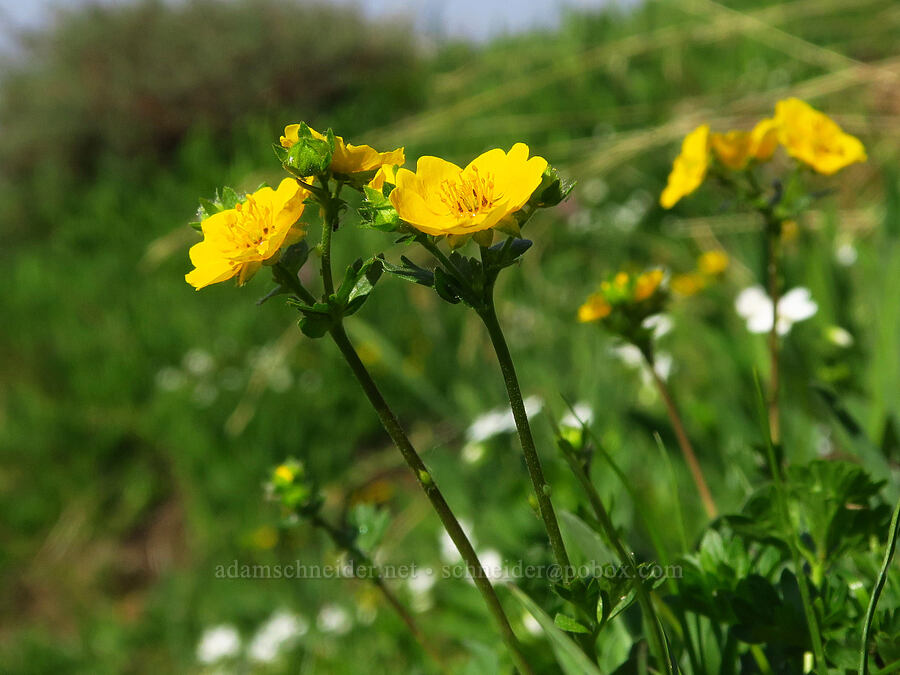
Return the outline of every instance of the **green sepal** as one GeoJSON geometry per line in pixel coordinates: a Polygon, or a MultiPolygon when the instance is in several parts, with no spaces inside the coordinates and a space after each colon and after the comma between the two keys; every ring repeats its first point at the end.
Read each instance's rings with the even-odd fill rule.
{"type": "Polygon", "coordinates": [[[521,233],[521,229],[518,218],[514,215],[506,215],[493,228],[512,237],[520,237],[521,233]]]}
{"type": "Polygon", "coordinates": [[[380,231],[391,232],[407,229],[401,221],[397,212],[390,200],[380,191],[366,185],[362,188],[366,197],[366,202],[359,210],[363,225],[380,231]]]}
{"type": "Polygon", "coordinates": [[[557,205],[567,198],[576,185],[575,181],[565,181],[561,179],[556,169],[548,165],[542,177],[542,181],[532,195],[528,203],[536,208],[549,208],[557,205]]]}
{"type": "Polygon", "coordinates": [[[220,201],[222,206],[222,210],[234,209],[241,200],[241,198],[233,188],[226,186],[222,189],[220,201]]]}
{"type": "Polygon", "coordinates": [[[494,234],[493,229],[489,228],[477,232],[472,235],[472,237],[478,245],[485,248],[490,247],[493,242],[494,234]]]}

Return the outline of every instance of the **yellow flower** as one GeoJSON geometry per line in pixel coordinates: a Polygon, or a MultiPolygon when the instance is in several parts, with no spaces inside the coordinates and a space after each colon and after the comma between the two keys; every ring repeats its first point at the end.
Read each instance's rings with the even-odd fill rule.
{"type": "Polygon", "coordinates": [[[671,281],[671,288],[673,292],[680,296],[686,297],[691,296],[697,293],[707,286],[708,282],[708,278],[702,274],[695,272],[691,272],[674,276],[671,281]]]}
{"type": "MultiPolygon", "coordinates": [[[[351,174],[375,170],[385,165],[401,165],[405,163],[404,147],[388,152],[380,153],[368,145],[353,145],[345,142],[341,136],[335,136],[335,148],[330,167],[332,172],[340,174],[351,174]]],[[[300,124],[292,124],[285,127],[284,135],[280,139],[281,146],[290,149],[299,139],[300,124]]],[[[320,140],[325,140],[324,135],[310,128],[313,137],[320,140]]]]}
{"type": "Polygon", "coordinates": [[[635,302],[640,302],[652,296],[659,287],[662,282],[664,277],[664,273],[662,269],[653,269],[638,276],[635,281],[633,298],[635,302]]]}
{"type": "Polygon", "coordinates": [[[853,163],[867,161],[866,153],[863,145],[857,138],[844,132],[832,119],[795,97],[777,103],[775,118],[778,125],[779,140],[791,156],[810,166],[819,173],[830,175],[853,163]]]}
{"type": "Polygon", "coordinates": [[[723,273],[728,267],[730,262],[729,257],[724,251],[718,250],[711,250],[703,253],[699,256],[697,266],[699,272],[704,275],[709,276],[716,276],[723,273]]]}
{"type": "Polygon", "coordinates": [[[282,464],[275,469],[274,473],[275,477],[276,477],[285,483],[289,483],[293,482],[294,478],[294,471],[290,467],[285,464],[282,464]]]}
{"type": "Polygon", "coordinates": [[[682,144],[681,152],[674,162],[672,170],[668,177],[667,185],[660,197],[660,205],[667,209],[675,205],[681,198],[690,194],[702,184],[707,172],[709,161],[709,126],[705,124],[700,126],[687,135],[682,144]]]}
{"type": "Polygon", "coordinates": [[[506,216],[521,209],[541,182],[547,163],[545,159],[537,156],[529,158],[529,147],[517,142],[508,153],[500,149],[493,149],[479,156],[462,169],[456,165],[436,157],[426,156],[418,160],[415,173],[405,169],[398,169],[396,177],[396,186],[389,196],[401,219],[421,231],[433,235],[464,235],[486,230],[495,226],[506,216]]]}
{"type": "Polygon", "coordinates": [[[584,304],[578,309],[578,321],[582,323],[597,321],[606,317],[612,312],[612,307],[606,299],[601,293],[594,293],[589,296],[584,304]]]}
{"type": "Polygon", "coordinates": [[[238,284],[243,284],[256,273],[263,263],[277,257],[282,247],[300,240],[306,233],[297,222],[304,210],[304,201],[309,193],[300,187],[293,178],[285,178],[276,190],[266,186],[248,196],[234,208],[221,211],[206,218],[201,224],[204,239],[190,248],[190,258],[195,268],[185,276],[186,281],[197,289],[238,276],[238,284]]]}
{"type": "Polygon", "coordinates": [[[738,170],[744,169],[751,160],[767,160],[773,155],[778,143],[778,136],[774,120],[770,119],[761,120],[750,132],[734,130],[723,133],[710,133],[710,144],[718,160],[729,169],[738,170]]]}
{"type": "Polygon", "coordinates": [[[386,183],[392,185],[396,184],[396,171],[394,166],[385,164],[380,167],[367,186],[376,190],[381,191],[386,183]]]}

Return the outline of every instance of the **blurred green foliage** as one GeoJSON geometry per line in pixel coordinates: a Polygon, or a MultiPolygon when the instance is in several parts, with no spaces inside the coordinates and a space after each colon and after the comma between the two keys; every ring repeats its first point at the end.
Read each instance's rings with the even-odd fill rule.
{"type": "MultiPolygon", "coordinates": [[[[580,496],[553,449],[549,420],[565,413],[561,395],[593,406],[595,431],[626,472],[650,517],[667,524],[682,507],[687,550],[674,526],[660,532],[670,559],[691,553],[695,587],[727,588],[731,604],[719,610],[750,616],[742,597],[765,591],[783,616],[793,616],[791,578],[737,581],[714,563],[724,544],[704,528],[702,510],[676,453],[676,491],[651,435],[658,430],[667,449],[676,447],[661,407],[636,371],[611,354],[611,339],[573,322],[575,309],[604,274],[623,265],[665,264],[677,272],[692,269],[697,252],[722,244],[735,261],[724,282],[674,306],[675,329],[662,342],[675,361],[671,382],[722,512],[739,513],[762,478],[753,376],[765,368],[764,345],[733,312],[733,298],[763,270],[757,222],[728,212],[712,185],[668,214],[655,205],[678,139],[701,119],[725,129],[762,116],[785,94],[806,96],[866,142],[871,162],[821,186],[834,189],[787,245],[786,286],[806,285],[820,307],[814,319],[795,326],[784,346],[785,448],[792,464],[822,456],[859,461],[895,500],[900,377],[900,209],[896,43],[900,14],[889,0],[770,3],[742,0],[724,8],[711,2],[647,3],[632,10],[570,16],[558,31],[503,38],[482,47],[446,44],[426,56],[402,29],[363,22],[350,11],[281,2],[148,4],[66,13],[51,30],[31,36],[27,53],[0,82],[0,227],[7,278],[0,303],[7,327],[0,333],[0,587],[0,661],[5,672],[190,672],[203,629],[232,622],[246,639],[278,607],[289,607],[312,622],[311,632],[273,672],[384,673],[429,671],[427,662],[392,613],[373,602],[364,583],[336,580],[301,583],[215,579],[219,563],[332,562],[335,549],[307,528],[283,529],[260,488],[272,466],[289,456],[298,456],[325,490],[325,509],[342,519],[360,502],[384,503],[393,517],[379,552],[384,562],[438,564],[439,528],[331,345],[301,338],[295,312],[276,299],[257,309],[252,302],[271,288],[264,274],[240,291],[224,285],[196,294],[183,280],[197,195],[211,197],[222,184],[248,190],[280,176],[270,148],[285,124],[302,120],[385,150],[405,144],[409,159],[428,153],[463,161],[484,149],[523,140],[580,184],[569,201],[528,226],[535,245],[502,279],[500,309],[525,391],[547,402],[534,424],[558,508],[575,512],[580,496]],[[332,603],[351,613],[352,632],[339,636],[315,623],[321,609],[332,603]],[[834,324],[850,331],[854,344],[841,347],[827,338],[834,324]]],[[[476,319],[412,285],[384,280],[348,328],[455,509],[471,524],[479,549],[544,563],[543,534],[526,501],[530,490],[514,440],[504,433],[465,453],[465,429],[478,414],[504,405],[503,385],[476,319]]],[[[462,580],[437,583],[420,620],[453,665],[492,673],[498,652],[476,593],[462,580]]],[[[632,546],[647,560],[655,556],[650,534],[613,474],[597,469],[594,480],[632,546]]],[[[408,250],[351,223],[335,235],[339,270],[361,253],[382,250],[396,263],[408,250]]],[[[884,534],[872,533],[847,558],[868,581],[874,575],[884,534]]],[[[883,641],[897,633],[897,588],[883,605],[883,641]]],[[[526,646],[536,660],[550,658],[541,639],[531,636],[526,646]]],[[[609,630],[635,630],[634,616],[627,614],[609,630]]],[[[548,591],[537,580],[524,589],[537,598],[548,591]]],[[[609,664],[625,657],[610,639],[609,664]]],[[[522,627],[513,598],[506,597],[517,630],[522,627]]],[[[831,547],[829,530],[816,539],[831,547]]]]}

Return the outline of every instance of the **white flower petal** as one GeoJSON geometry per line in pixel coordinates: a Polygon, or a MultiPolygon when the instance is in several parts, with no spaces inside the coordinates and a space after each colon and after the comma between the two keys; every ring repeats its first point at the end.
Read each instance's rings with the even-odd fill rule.
{"type": "Polygon", "coordinates": [[[773,318],[770,303],[768,311],[761,311],[747,317],[747,328],[752,333],[766,333],[771,330],[773,318]]]}
{"type": "Polygon", "coordinates": [[[818,305],[811,298],[810,291],[806,288],[800,286],[789,291],[779,300],[778,307],[779,317],[783,317],[793,322],[798,322],[812,317],[818,311],[818,305]]]}
{"type": "Polygon", "coordinates": [[[241,644],[240,636],[235,626],[224,624],[207,629],[203,634],[197,646],[196,653],[197,660],[204,664],[211,664],[238,654],[241,644]]]}
{"type": "Polygon", "coordinates": [[[674,323],[671,317],[666,314],[656,314],[645,319],[642,325],[653,332],[653,337],[657,339],[661,338],[672,330],[674,323]]]}
{"type": "Polygon", "coordinates": [[[764,314],[772,315],[772,304],[771,300],[762,288],[758,286],[745,288],[737,297],[735,303],[735,307],[738,314],[742,317],[749,320],[752,317],[764,314]]]}

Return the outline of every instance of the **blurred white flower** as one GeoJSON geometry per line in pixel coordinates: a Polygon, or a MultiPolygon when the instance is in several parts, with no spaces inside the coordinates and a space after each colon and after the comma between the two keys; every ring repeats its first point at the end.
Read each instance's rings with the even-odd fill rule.
{"type": "Polygon", "coordinates": [[[467,443],[463,448],[461,454],[463,461],[469,464],[474,464],[480,461],[484,455],[486,450],[485,445],[481,442],[474,443],[467,443]]]}
{"type": "Polygon", "coordinates": [[[855,246],[849,242],[845,242],[838,245],[835,251],[835,258],[838,263],[843,266],[846,267],[852,266],[857,260],[858,256],[858,252],[855,246]]]}
{"type": "Polygon", "coordinates": [[[162,368],[157,372],[155,380],[158,388],[165,391],[174,391],[184,386],[186,379],[184,374],[180,369],[168,366],[162,368]]]}
{"type": "Polygon", "coordinates": [[[500,553],[492,549],[487,549],[478,553],[478,556],[487,577],[492,581],[499,581],[505,579],[505,574],[503,566],[503,559],[500,553]]]}
{"type": "MultiPolygon", "coordinates": [[[[466,438],[469,443],[479,443],[500,434],[516,431],[514,416],[510,408],[490,410],[476,418],[467,430],[466,438]]],[[[543,406],[543,400],[537,396],[530,396],[524,400],[527,417],[531,418],[541,412],[543,406]]]]}
{"type": "Polygon", "coordinates": [[[407,579],[407,585],[410,591],[411,597],[411,606],[414,611],[419,612],[425,612],[433,606],[433,599],[431,591],[437,579],[434,571],[430,569],[417,568],[414,574],[407,579]]]}
{"type": "Polygon", "coordinates": [[[203,664],[211,664],[239,654],[241,643],[240,635],[234,626],[227,624],[223,624],[206,629],[202,635],[196,649],[196,659],[203,664]]]}
{"type": "Polygon", "coordinates": [[[258,629],[251,642],[248,649],[249,658],[253,661],[263,663],[273,662],[283,650],[289,644],[306,633],[309,627],[305,619],[287,610],[278,610],[258,629]]]}
{"type": "Polygon", "coordinates": [[[826,337],[833,345],[843,348],[847,348],[853,345],[854,341],[852,334],[840,326],[833,325],[826,328],[826,337]]]}
{"type": "MultiPolygon", "coordinates": [[[[767,333],[772,329],[773,307],[771,299],[761,287],[754,286],[744,289],[736,298],[735,307],[738,314],[746,320],[748,330],[753,333],[767,333]]],[[[810,318],[817,312],[818,306],[811,298],[809,290],[803,287],[797,287],[785,293],[778,302],[778,314],[776,329],[779,335],[786,335],[794,323],[810,318]]]]}
{"type": "Polygon", "coordinates": [[[184,355],[182,363],[184,368],[192,374],[198,376],[206,374],[211,371],[214,365],[214,361],[212,355],[203,349],[196,348],[190,350],[184,355]]]}
{"type": "Polygon", "coordinates": [[[573,410],[567,413],[560,422],[560,426],[574,428],[581,428],[582,424],[590,425],[593,420],[594,413],[590,405],[584,402],[578,402],[573,406],[573,410]]]}
{"type": "MultiPolygon", "coordinates": [[[[454,542],[446,531],[442,529],[440,539],[440,549],[441,557],[447,564],[454,564],[462,560],[454,542]]],[[[463,519],[459,519],[460,526],[473,546],[475,545],[475,539],[471,532],[471,523],[463,519]]]]}
{"type": "Polygon", "coordinates": [[[602,178],[593,178],[584,182],[579,192],[585,199],[595,204],[602,202],[609,195],[609,186],[602,178]]]}
{"type": "Polygon", "coordinates": [[[195,385],[192,394],[192,399],[197,406],[204,407],[208,407],[214,402],[218,395],[218,388],[208,382],[200,382],[195,385]]]}
{"type": "Polygon", "coordinates": [[[659,339],[671,331],[673,327],[674,323],[671,317],[666,314],[656,314],[646,318],[641,325],[647,329],[652,331],[654,339],[659,339]]]}
{"type": "MultiPolygon", "coordinates": [[[[640,370],[643,385],[649,386],[653,384],[653,377],[639,348],[630,344],[621,344],[612,348],[612,353],[622,361],[626,366],[640,370]]],[[[656,351],[654,357],[657,373],[662,380],[667,380],[672,371],[673,359],[669,353],[662,351],[656,351]]]]}
{"type": "Polygon", "coordinates": [[[317,626],[320,631],[324,633],[333,633],[338,635],[342,635],[348,632],[352,626],[352,621],[350,615],[345,609],[338,605],[332,604],[327,604],[321,608],[317,618],[317,626]]]}

